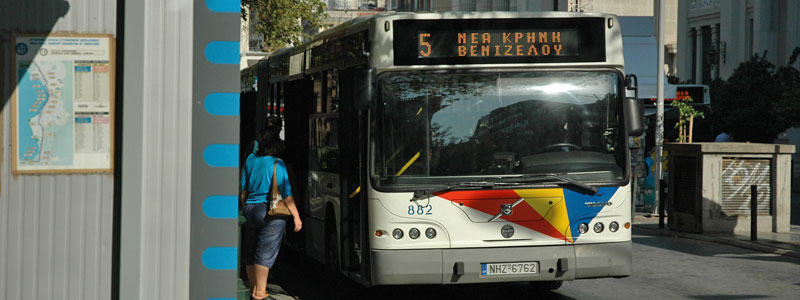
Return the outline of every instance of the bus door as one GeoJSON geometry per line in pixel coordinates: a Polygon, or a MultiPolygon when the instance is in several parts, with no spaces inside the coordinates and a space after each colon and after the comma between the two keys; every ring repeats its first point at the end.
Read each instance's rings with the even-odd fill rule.
{"type": "Polygon", "coordinates": [[[367,110],[359,110],[354,104],[354,84],[358,73],[348,69],[340,73],[340,78],[347,78],[341,82],[341,110],[340,119],[341,129],[340,142],[341,154],[340,159],[342,167],[341,174],[341,241],[341,265],[343,272],[353,279],[365,283],[369,281],[368,266],[365,260],[369,253],[367,241],[366,194],[366,154],[368,137],[367,132],[367,110]]]}
{"type": "Polygon", "coordinates": [[[308,222],[304,222],[306,233],[306,252],[311,256],[338,271],[338,265],[339,257],[337,216],[339,216],[341,202],[340,184],[340,147],[338,77],[334,71],[324,71],[314,75],[313,84],[313,96],[312,113],[308,119],[309,138],[308,167],[308,222]]]}
{"type": "MultiPolygon", "coordinates": [[[[276,106],[283,117],[284,127],[283,131],[286,143],[286,148],[283,155],[289,170],[289,177],[297,209],[303,219],[304,228],[313,223],[306,224],[309,209],[307,203],[307,181],[309,169],[308,165],[309,149],[309,116],[312,112],[311,108],[313,99],[313,82],[309,79],[301,79],[286,83],[288,92],[284,92],[281,100],[275,101],[276,106]]],[[[306,249],[306,229],[298,233],[292,232],[293,224],[288,225],[286,242],[298,249],[306,249]]],[[[276,98],[282,94],[274,93],[276,98]]],[[[277,84],[273,84],[277,92],[277,84]]]]}
{"type": "Polygon", "coordinates": [[[340,206],[339,143],[338,114],[326,114],[310,116],[310,129],[312,133],[309,156],[309,209],[310,217],[321,222],[310,228],[306,234],[310,234],[313,249],[309,249],[316,253],[319,259],[330,265],[331,261],[326,255],[331,249],[327,240],[337,233],[335,217],[340,206]]]}

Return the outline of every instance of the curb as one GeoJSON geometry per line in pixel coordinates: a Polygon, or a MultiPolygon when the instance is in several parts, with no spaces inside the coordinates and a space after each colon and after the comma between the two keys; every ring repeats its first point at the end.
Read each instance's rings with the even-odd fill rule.
{"type": "Polygon", "coordinates": [[[719,243],[737,247],[750,250],[773,254],[800,259],[800,252],[793,250],[785,249],[766,245],[755,242],[748,241],[732,238],[717,237],[691,233],[671,231],[665,229],[651,228],[644,226],[634,224],[635,228],[662,236],[668,236],[692,239],[702,241],[719,243]]]}

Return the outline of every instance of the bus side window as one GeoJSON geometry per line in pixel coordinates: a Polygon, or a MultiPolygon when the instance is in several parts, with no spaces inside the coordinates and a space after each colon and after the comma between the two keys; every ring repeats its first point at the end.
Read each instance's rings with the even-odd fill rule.
{"type": "Polygon", "coordinates": [[[269,113],[270,116],[273,116],[277,114],[277,103],[282,102],[286,95],[286,85],[289,84],[285,82],[281,82],[279,85],[279,95],[278,97],[274,97],[270,102],[269,113]]]}
{"type": "Polygon", "coordinates": [[[339,167],[338,120],[336,117],[312,117],[312,137],[310,153],[310,170],[329,172],[339,172],[339,167]]]}
{"type": "Polygon", "coordinates": [[[314,113],[325,113],[323,104],[325,99],[325,93],[323,93],[323,88],[325,79],[325,71],[320,73],[316,73],[314,77],[313,87],[315,108],[314,113]]]}
{"type": "Polygon", "coordinates": [[[337,76],[331,76],[336,73],[333,71],[326,71],[315,74],[313,81],[314,102],[316,107],[314,112],[317,116],[312,116],[311,123],[311,139],[309,156],[310,166],[311,170],[330,172],[338,172],[339,168],[338,160],[339,156],[338,134],[338,117],[334,115],[329,115],[335,108],[334,102],[338,97],[337,76]]]}
{"type": "Polygon", "coordinates": [[[326,111],[324,112],[331,113],[338,112],[339,100],[339,93],[338,89],[339,87],[338,72],[335,70],[328,72],[327,77],[327,91],[326,111]]]}

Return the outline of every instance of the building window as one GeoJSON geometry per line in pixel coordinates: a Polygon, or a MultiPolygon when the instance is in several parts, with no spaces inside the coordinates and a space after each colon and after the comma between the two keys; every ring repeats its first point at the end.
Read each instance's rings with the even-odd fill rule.
{"type": "Polygon", "coordinates": [[[696,79],[697,69],[697,53],[698,55],[697,30],[693,27],[690,32],[691,46],[692,47],[691,52],[692,57],[691,58],[691,64],[690,77],[692,83],[697,83],[697,77],[696,79]]]}
{"type": "Polygon", "coordinates": [[[497,0],[493,1],[489,0],[462,0],[458,2],[458,10],[461,11],[517,11],[517,0],[497,0]]]}
{"type": "Polygon", "coordinates": [[[745,46],[745,57],[748,61],[753,55],[753,36],[754,22],[753,18],[749,18],[747,21],[746,37],[745,46]]]}
{"type": "Polygon", "coordinates": [[[432,5],[433,0],[392,0],[392,10],[399,11],[432,11],[432,5]]]}
{"type": "Polygon", "coordinates": [[[713,79],[711,78],[712,72],[713,56],[712,31],[710,26],[701,26],[702,42],[702,66],[701,64],[702,71],[701,84],[707,84],[713,79]]]}
{"type": "Polygon", "coordinates": [[[712,57],[713,79],[719,78],[720,66],[721,49],[720,44],[721,44],[720,39],[720,24],[716,24],[714,28],[711,53],[712,57]]]}
{"type": "Polygon", "coordinates": [[[391,3],[389,1],[367,0],[322,0],[326,3],[328,11],[336,11],[359,10],[384,10],[387,3],[391,3]]]}

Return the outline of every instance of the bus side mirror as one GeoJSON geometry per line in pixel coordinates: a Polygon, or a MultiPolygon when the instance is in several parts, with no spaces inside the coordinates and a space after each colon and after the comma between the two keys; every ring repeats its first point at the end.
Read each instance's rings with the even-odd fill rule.
{"type": "Polygon", "coordinates": [[[629,136],[639,136],[643,134],[644,130],[642,108],[641,102],[638,99],[626,97],[624,100],[624,111],[626,123],[627,131],[629,136]]]}
{"type": "Polygon", "coordinates": [[[638,98],[638,78],[634,74],[625,75],[625,84],[626,90],[632,90],[634,93],[634,97],[626,97],[623,101],[623,107],[625,122],[629,136],[638,136],[642,135],[644,131],[642,107],[642,103],[638,98]]]}
{"type": "Polygon", "coordinates": [[[354,87],[354,102],[356,109],[366,109],[373,108],[376,102],[377,90],[376,86],[377,82],[377,73],[375,68],[359,67],[353,71],[354,87]]]}

